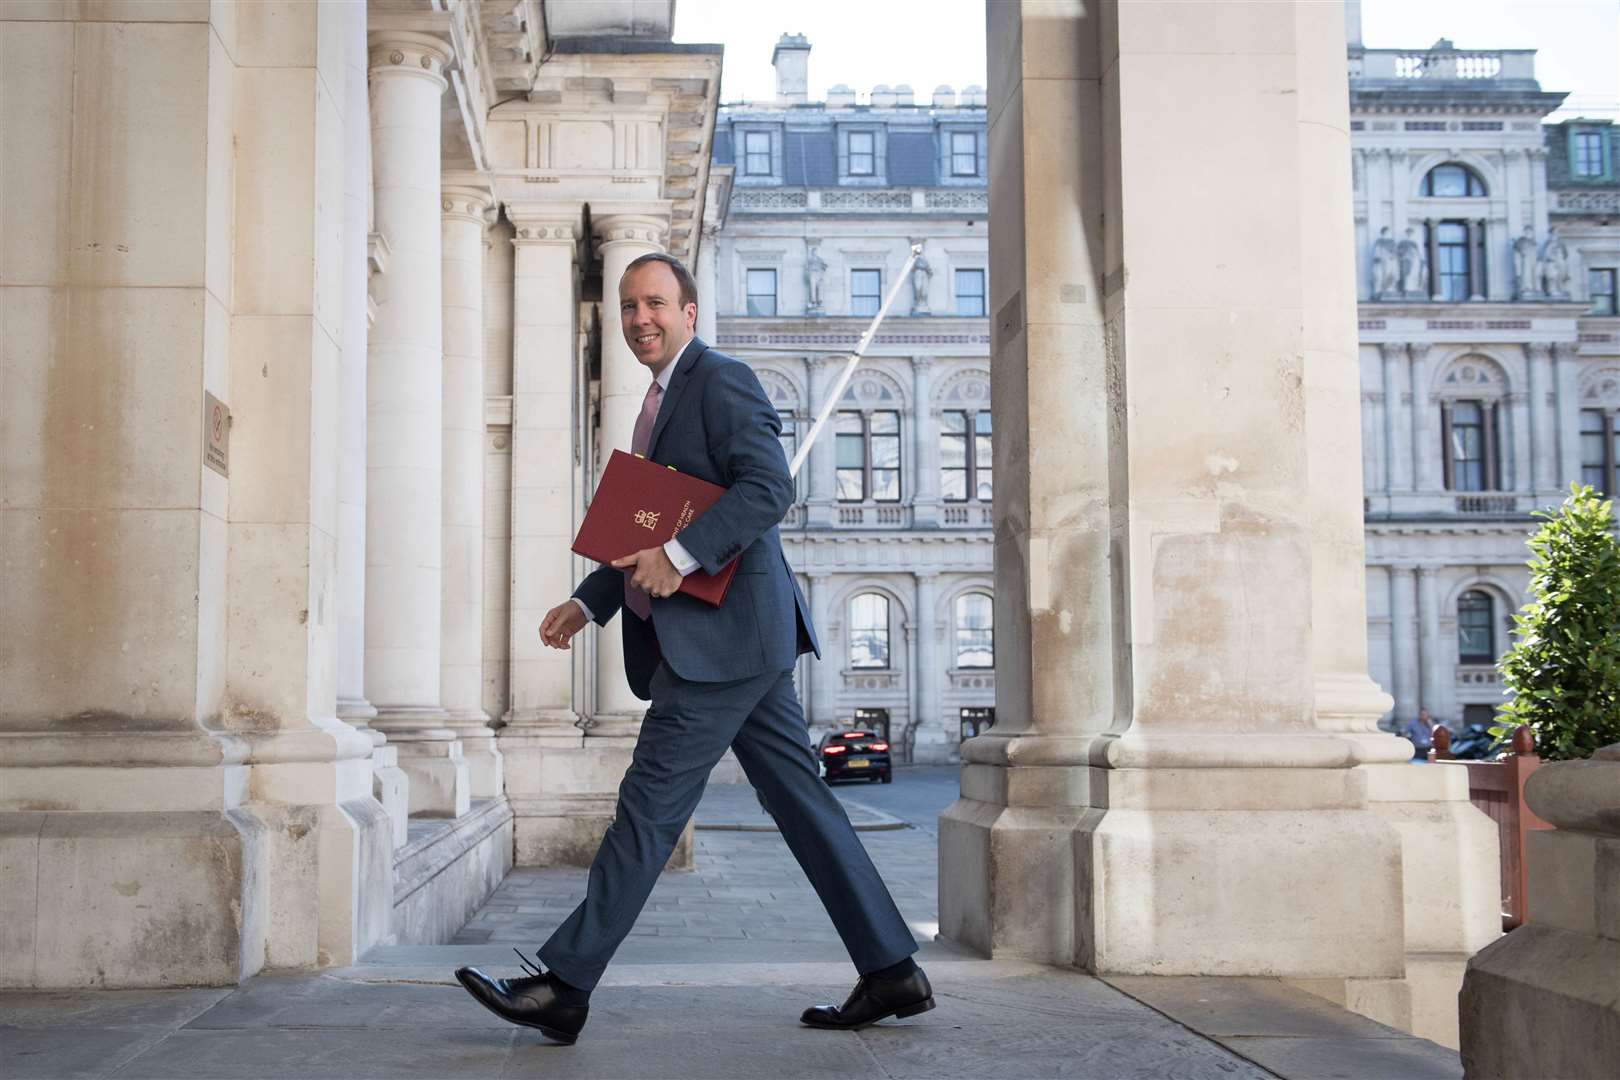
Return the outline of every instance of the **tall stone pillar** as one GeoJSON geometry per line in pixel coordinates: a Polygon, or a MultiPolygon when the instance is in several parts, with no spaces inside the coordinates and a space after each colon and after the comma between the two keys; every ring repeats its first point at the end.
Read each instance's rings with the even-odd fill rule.
{"type": "Polygon", "coordinates": [[[1552,347],[1556,392],[1559,473],[1555,486],[1562,490],[1567,490],[1568,485],[1581,477],[1581,458],[1579,412],[1579,363],[1574,345],[1556,342],[1552,347]]]}
{"type": "Polygon", "coordinates": [[[485,416],[483,325],[483,263],[486,215],[493,201],[487,191],[474,187],[446,186],[441,197],[441,241],[443,253],[442,540],[440,693],[449,728],[458,734],[468,768],[470,797],[491,798],[502,794],[501,757],[483,705],[485,416]]]}
{"type": "Polygon", "coordinates": [[[1556,492],[1559,488],[1557,443],[1558,431],[1557,406],[1552,394],[1552,348],[1546,343],[1532,343],[1527,348],[1529,380],[1529,415],[1532,443],[1532,489],[1538,493],[1556,492]]]}
{"type": "MultiPolygon", "coordinates": [[[[653,375],[632,354],[619,326],[617,301],[619,281],[629,263],[641,255],[663,251],[669,224],[667,204],[594,207],[593,223],[603,261],[603,316],[599,445],[603,467],[614,449],[630,451],[634,424],[653,375]]],[[[597,711],[590,733],[593,737],[634,737],[646,705],[633,695],[624,675],[622,638],[617,624],[597,634],[597,711]]]]}
{"type": "Polygon", "coordinates": [[[1406,364],[1406,345],[1389,341],[1380,345],[1383,368],[1383,384],[1385,404],[1386,490],[1391,494],[1413,490],[1412,440],[1409,436],[1412,398],[1406,364]]]}
{"type": "Polygon", "coordinates": [[[718,226],[706,222],[702,227],[700,243],[694,273],[698,291],[698,313],[696,330],[697,336],[712,345],[716,343],[718,294],[716,266],[718,239],[718,226]]]}
{"type": "Polygon", "coordinates": [[[372,739],[373,794],[389,817],[393,848],[403,847],[408,835],[408,779],[397,765],[398,750],[368,723],[377,713],[364,695],[367,426],[367,342],[371,323],[370,298],[372,215],[371,143],[369,113],[367,6],[355,3],[344,8],[345,177],[343,231],[343,333],[340,382],[337,587],[337,714],[372,739]]]}
{"type": "Polygon", "coordinates": [[[947,732],[941,722],[940,690],[946,673],[939,649],[938,588],[939,575],[934,572],[916,572],[914,598],[917,641],[912,732],[909,749],[910,761],[943,762],[950,744],[947,732]]]}
{"type": "Polygon", "coordinates": [[[1549,200],[1546,182],[1548,151],[1543,147],[1536,147],[1525,151],[1530,174],[1533,206],[1533,222],[1537,235],[1543,235],[1548,228],[1549,218],[1549,200]]]}
{"type": "MultiPolygon", "coordinates": [[[[911,358],[913,374],[913,454],[915,485],[913,493],[914,524],[919,527],[933,527],[939,524],[940,490],[938,455],[938,422],[932,406],[933,357],[915,356],[911,358]]],[[[967,453],[973,453],[973,440],[970,432],[967,453]]]]}
{"type": "Polygon", "coordinates": [[[1394,698],[1394,718],[1396,730],[1400,730],[1406,721],[1416,716],[1418,708],[1418,673],[1420,669],[1416,607],[1415,567],[1409,565],[1396,565],[1389,568],[1392,655],[1391,659],[1392,691],[1394,698]]]}
{"type": "Polygon", "coordinates": [[[376,227],[392,248],[388,272],[380,280],[377,317],[369,342],[368,381],[365,694],[379,714],[373,722],[399,750],[400,764],[410,779],[410,812],[459,817],[469,808],[469,777],[461,746],[441,704],[442,452],[442,253],[440,211],[440,97],[446,85],[443,68],[450,54],[437,37],[391,30],[369,36],[376,227]]]}
{"type": "Polygon", "coordinates": [[[584,481],[574,455],[573,403],[576,386],[577,256],[583,207],[568,203],[527,205],[508,201],[506,211],[514,226],[512,441],[510,707],[498,740],[505,762],[506,791],[515,815],[516,862],[523,865],[580,864],[589,860],[612,809],[604,806],[595,784],[578,766],[583,739],[574,707],[572,651],[546,649],[537,633],[545,612],[568,597],[574,585],[570,547],[584,481]]]}
{"type": "Polygon", "coordinates": [[[1408,346],[1411,358],[1411,404],[1409,412],[1412,426],[1411,454],[1416,474],[1415,490],[1426,493],[1437,492],[1443,489],[1442,451],[1438,419],[1438,405],[1432,393],[1432,365],[1430,359],[1431,346],[1426,343],[1413,343],[1408,346]]]}
{"type": "Polygon", "coordinates": [[[833,580],[829,572],[822,570],[807,571],[812,622],[815,627],[821,647],[821,658],[813,662],[809,670],[810,702],[806,706],[806,715],[812,727],[832,727],[836,721],[836,681],[843,660],[831,642],[831,605],[833,580]]]}
{"type": "Polygon", "coordinates": [[[1502,474],[1499,480],[1501,490],[1528,494],[1533,491],[1532,474],[1532,440],[1531,423],[1532,402],[1529,394],[1522,388],[1509,394],[1506,401],[1506,413],[1509,430],[1505,439],[1498,435],[1502,443],[1502,474]]]}
{"type": "MultiPolygon", "coordinates": [[[[806,510],[808,523],[813,528],[826,528],[832,526],[835,501],[836,458],[835,453],[835,430],[824,430],[811,449],[803,467],[810,472],[806,510]]],[[[806,359],[809,411],[812,418],[819,416],[839,369],[822,356],[811,356],[806,359]]],[[[836,424],[835,416],[828,421],[828,428],[836,424]]]]}
{"type": "Polygon", "coordinates": [[[1439,720],[1440,681],[1442,670],[1447,667],[1443,659],[1450,652],[1440,640],[1436,569],[1431,566],[1416,566],[1419,688],[1419,707],[1427,709],[1439,720]]]}
{"type": "Polygon", "coordinates": [[[985,952],[1114,972],[1281,975],[1392,983],[1403,975],[1397,835],[1368,809],[1356,741],[1316,726],[1315,634],[1365,635],[1364,623],[1315,627],[1316,605],[1314,514],[1337,499],[1360,505],[1355,484],[1314,491],[1308,383],[1318,352],[1354,350],[1354,331],[1306,317],[1346,301],[1340,282],[1307,272],[1324,249],[1347,249],[1351,215],[1306,212],[1323,183],[1347,184],[1348,129],[1343,12],[1337,5],[1302,2],[1238,10],[1225,6],[989,4],[992,310],[1000,311],[992,367],[996,437],[997,727],[963,745],[962,797],[940,819],[941,933],[985,952]],[[1189,153],[1218,181],[1190,190],[1172,178],[1189,153]],[[1219,399],[1185,373],[1190,360],[1220,370],[1219,399]],[[1261,201],[1252,200],[1253,160],[1266,159],[1270,181],[1261,201]],[[1263,205],[1268,244],[1252,243],[1260,220],[1230,209],[1263,205]],[[1308,889],[1316,901],[1312,920],[1299,920],[1293,898],[1308,889]],[[1174,125],[1193,145],[1140,136],[1174,125]],[[1194,896],[1200,902],[1143,904],[1143,897],[1194,896]],[[1064,283],[1096,282],[1079,304],[1064,283]]]}
{"type": "Polygon", "coordinates": [[[1481,219],[1470,219],[1467,223],[1467,231],[1469,247],[1469,277],[1470,301],[1476,302],[1485,300],[1485,271],[1488,252],[1485,246],[1485,221],[1481,219]]]}

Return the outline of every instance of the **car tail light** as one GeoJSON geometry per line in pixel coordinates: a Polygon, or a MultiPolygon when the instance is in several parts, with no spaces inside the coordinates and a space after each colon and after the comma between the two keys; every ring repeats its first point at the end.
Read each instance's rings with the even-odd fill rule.
{"type": "Polygon", "coordinates": [[[886,751],[889,749],[889,745],[885,742],[872,743],[868,748],[872,751],[886,751]]]}
{"type": "Polygon", "coordinates": [[[845,753],[848,748],[841,745],[829,745],[822,750],[825,755],[833,755],[845,753]]]}
{"type": "Polygon", "coordinates": [[[849,738],[857,738],[866,736],[869,734],[864,731],[855,730],[853,731],[846,731],[842,733],[842,737],[849,738]]]}

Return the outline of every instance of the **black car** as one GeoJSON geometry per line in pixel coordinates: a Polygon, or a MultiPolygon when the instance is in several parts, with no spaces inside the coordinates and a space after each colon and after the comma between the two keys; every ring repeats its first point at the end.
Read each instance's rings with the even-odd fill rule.
{"type": "Polygon", "coordinates": [[[817,757],[823,767],[823,778],[829,783],[837,780],[858,779],[888,783],[892,782],[892,769],[888,742],[874,732],[866,730],[845,730],[829,733],[820,740],[816,752],[817,757]]]}

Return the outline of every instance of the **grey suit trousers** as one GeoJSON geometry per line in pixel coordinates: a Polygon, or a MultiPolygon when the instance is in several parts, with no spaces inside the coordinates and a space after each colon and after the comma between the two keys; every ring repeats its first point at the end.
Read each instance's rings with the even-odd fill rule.
{"type": "Polygon", "coordinates": [[[915,952],[917,945],[837,798],[819,778],[790,672],[773,672],[730,683],[691,682],[678,678],[666,664],[659,664],[651,682],[652,696],[629,767],[619,789],[615,816],[589,869],[586,897],[538,951],[543,962],[567,983],[588,991],[596,986],[614,952],[632,928],[700,798],[711,770],[730,745],[753,786],[763,795],[789,847],[826,908],[857,970],[863,974],[892,965],[915,952]]]}

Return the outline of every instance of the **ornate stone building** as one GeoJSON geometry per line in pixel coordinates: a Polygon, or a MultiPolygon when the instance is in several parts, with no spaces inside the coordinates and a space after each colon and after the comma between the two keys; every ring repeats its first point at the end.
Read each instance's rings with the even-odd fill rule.
{"type": "Polygon", "coordinates": [[[994,702],[991,502],[992,498],[985,99],[982,87],[940,87],[919,103],[910,87],[877,87],[861,102],[849,87],[834,86],[823,103],[806,100],[808,41],[785,35],[773,51],[778,91],[775,101],[725,106],[716,124],[715,161],[734,176],[711,266],[700,281],[715,311],[717,345],[753,364],[784,418],[784,447],[791,458],[844,366],[835,351],[851,349],[893,284],[914,243],[924,252],[798,479],[800,499],[783,527],[784,544],[814,609],[825,658],[799,672],[809,719],[817,732],[854,723],[886,725],[896,750],[915,761],[955,761],[960,740],[991,726],[994,702]]]}
{"type": "Polygon", "coordinates": [[[1614,283],[1620,262],[1620,184],[1613,124],[1604,120],[1542,124],[1565,95],[1543,91],[1535,79],[1533,50],[1462,50],[1443,40],[1426,50],[1363,49],[1351,20],[1350,85],[1360,330],[1370,656],[1371,673],[1394,695],[1396,723],[1424,709],[1451,725],[1487,720],[1502,697],[1494,663],[1509,642],[1512,616],[1527,598],[1526,547],[1533,509],[1559,503],[1573,480],[1616,492],[1616,414],[1620,409],[1620,321],[1616,316],[1614,283]]]}

